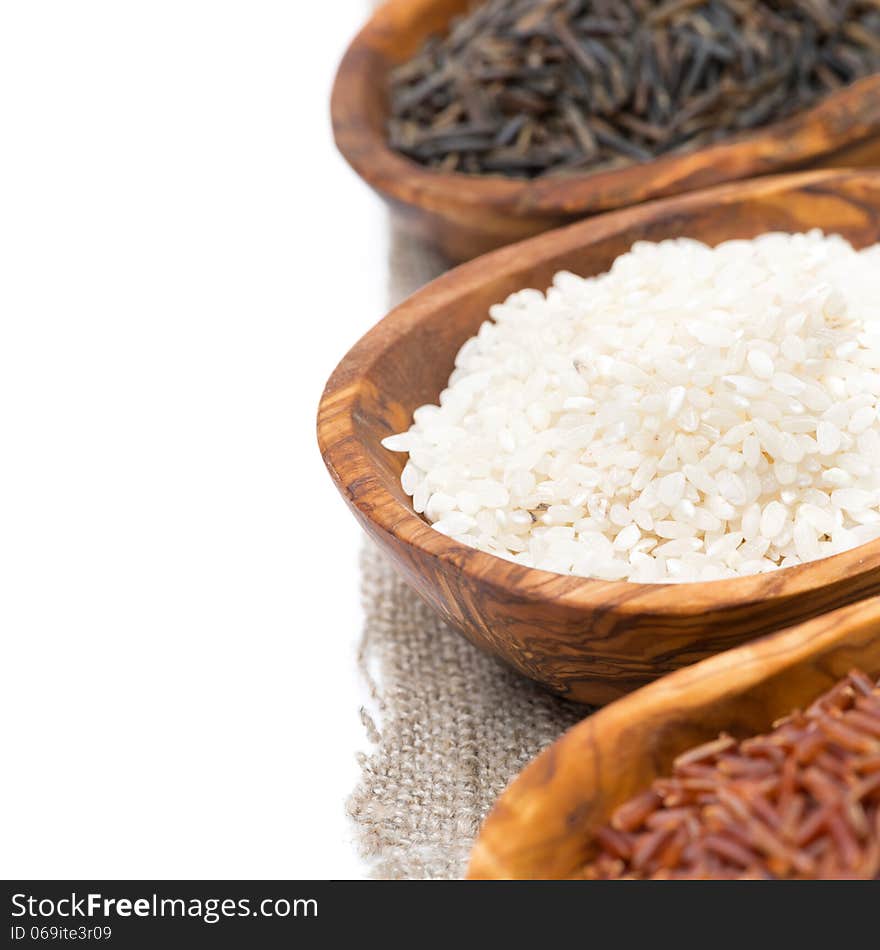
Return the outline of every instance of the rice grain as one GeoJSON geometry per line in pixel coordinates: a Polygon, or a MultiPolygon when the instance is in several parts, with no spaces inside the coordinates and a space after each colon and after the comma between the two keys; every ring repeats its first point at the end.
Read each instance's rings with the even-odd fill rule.
{"type": "Polygon", "coordinates": [[[384,439],[386,449],[409,454],[400,482],[415,506],[439,530],[463,543],[530,567],[613,580],[680,582],[727,578],[802,564],[880,537],[880,245],[857,252],[844,238],[815,231],[804,234],[765,234],[751,241],[730,241],[713,248],[689,239],[637,244],[604,274],[590,279],[559,272],[546,294],[524,289],[491,308],[477,335],[463,344],[438,405],[418,408],[409,431],[384,439]]]}

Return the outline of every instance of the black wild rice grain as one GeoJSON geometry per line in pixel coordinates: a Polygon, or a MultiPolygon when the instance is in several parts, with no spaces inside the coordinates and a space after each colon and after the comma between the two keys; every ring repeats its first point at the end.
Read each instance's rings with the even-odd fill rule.
{"type": "Polygon", "coordinates": [[[391,146],[419,163],[442,170],[525,178],[561,175],[640,162],[663,154],[683,152],[764,126],[812,106],[827,95],[880,69],[880,0],[488,0],[452,22],[448,36],[431,38],[414,58],[393,70],[388,131],[391,146]]]}

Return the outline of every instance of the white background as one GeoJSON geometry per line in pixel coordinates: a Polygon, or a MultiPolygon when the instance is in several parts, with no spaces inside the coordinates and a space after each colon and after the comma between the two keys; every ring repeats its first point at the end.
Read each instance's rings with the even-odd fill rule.
{"type": "Polygon", "coordinates": [[[336,155],[329,132],[328,95],[336,63],[366,12],[366,0],[249,1],[33,2],[0,4],[0,594],[2,766],[2,877],[347,877],[360,875],[343,803],[357,776],[355,749],[363,745],[354,654],[360,625],[357,564],[360,533],[322,468],[314,436],[314,414],[322,386],[339,357],[383,312],[385,268],[384,214],[378,201],[336,155]]]}

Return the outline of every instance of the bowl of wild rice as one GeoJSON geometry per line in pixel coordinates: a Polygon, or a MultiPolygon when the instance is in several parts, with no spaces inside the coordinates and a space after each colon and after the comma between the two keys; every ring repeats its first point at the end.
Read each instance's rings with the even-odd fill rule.
{"type": "Polygon", "coordinates": [[[880,598],[872,598],[683,669],[610,705],[581,721],[540,755],[506,788],[484,823],[471,855],[469,877],[479,879],[686,880],[703,879],[880,879],[880,598]]]}
{"type": "Polygon", "coordinates": [[[319,439],[327,467],[360,522],[417,591],[467,637],[566,697],[590,703],[603,703],[673,669],[880,591],[880,172],[824,171],[735,184],[592,219],[487,255],[436,280],[392,312],[345,357],[327,385],[319,412],[319,439]]]}
{"type": "Polygon", "coordinates": [[[388,201],[404,227],[432,242],[454,261],[464,259],[591,214],[742,178],[812,166],[876,165],[880,155],[880,12],[873,1],[815,3],[810,0],[702,0],[693,4],[662,0],[393,0],[380,6],[352,44],[339,67],[330,107],[337,147],[359,175],[388,201]]]}

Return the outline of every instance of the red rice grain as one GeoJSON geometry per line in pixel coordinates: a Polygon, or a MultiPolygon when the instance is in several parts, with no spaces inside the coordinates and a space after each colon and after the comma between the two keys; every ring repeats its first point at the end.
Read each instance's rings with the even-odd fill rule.
{"type": "Polygon", "coordinates": [[[802,712],[798,711],[774,724],[771,733],[738,742],[727,734],[676,757],[671,777],[656,779],[652,787],[616,809],[609,824],[595,833],[596,853],[580,875],[587,879],[756,879],[783,878],[880,879],[880,685],[856,670],[802,712]]]}

